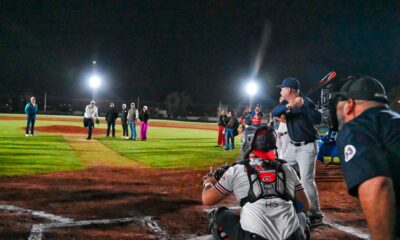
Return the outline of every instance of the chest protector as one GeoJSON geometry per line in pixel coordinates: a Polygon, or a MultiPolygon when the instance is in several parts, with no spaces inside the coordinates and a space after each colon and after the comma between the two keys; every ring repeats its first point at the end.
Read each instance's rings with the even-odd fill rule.
{"type": "Polygon", "coordinates": [[[283,168],[283,164],[287,162],[279,159],[272,161],[264,161],[259,165],[251,165],[249,160],[244,160],[238,164],[243,164],[246,168],[248,178],[250,185],[248,193],[248,196],[241,199],[240,202],[241,208],[248,202],[253,203],[260,199],[281,198],[287,201],[294,200],[294,195],[287,190],[286,183],[286,174],[283,168]],[[260,192],[258,196],[256,196],[253,190],[255,184],[259,185],[260,192]],[[257,176],[253,180],[252,176],[257,176]]]}

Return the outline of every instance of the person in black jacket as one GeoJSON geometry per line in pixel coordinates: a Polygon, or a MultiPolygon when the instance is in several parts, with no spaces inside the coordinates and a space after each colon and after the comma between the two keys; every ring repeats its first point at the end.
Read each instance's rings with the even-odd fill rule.
{"type": "Polygon", "coordinates": [[[140,115],[139,118],[141,122],[140,129],[140,137],[142,141],[146,141],[147,139],[148,122],[149,118],[148,107],[144,105],[143,110],[140,115]]]}
{"type": "Polygon", "coordinates": [[[122,138],[124,139],[128,139],[129,138],[128,135],[128,125],[127,120],[128,110],[126,104],[122,104],[121,117],[121,123],[123,130],[123,134],[122,138]]]}
{"type": "Polygon", "coordinates": [[[112,128],[112,137],[115,137],[115,124],[116,120],[118,117],[118,113],[116,109],[114,107],[114,103],[110,103],[110,107],[107,112],[105,118],[105,119],[107,123],[107,131],[106,136],[109,137],[110,131],[111,126],[112,128]]]}
{"type": "Polygon", "coordinates": [[[226,151],[230,149],[233,150],[235,149],[234,138],[238,133],[239,122],[238,121],[233,110],[228,110],[227,115],[226,122],[225,135],[226,139],[225,148],[226,151]]]}

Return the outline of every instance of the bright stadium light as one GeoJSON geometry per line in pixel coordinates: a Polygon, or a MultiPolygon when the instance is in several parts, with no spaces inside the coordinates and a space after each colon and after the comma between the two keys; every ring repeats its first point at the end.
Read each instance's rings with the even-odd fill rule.
{"type": "Polygon", "coordinates": [[[96,90],[100,87],[101,83],[101,79],[98,75],[94,74],[89,78],[89,85],[92,90],[92,99],[94,100],[95,98],[96,90]]]}
{"type": "Polygon", "coordinates": [[[256,94],[258,90],[258,86],[257,85],[253,79],[250,79],[246,86],[246,90],[250,97],[250,103],[249,108],[251,111],[252,99],[254,95],[255,97],[255,93],[256,94]]]}
{"type": "Polygon", "coordinates": [[[96,75],[92,75],[89,80],[89,84],[92,89],[94,90],[100,87],[101,83],[101,81],[100,77],[96,75]]]}
{"type": "Polygon", "coordinates": [[[247,93],[251,96],[249,97],[253,97],[257,92],[258,88],[257,84],[253,81],[251,81],[247,84],[246,89],[247,93]]]}

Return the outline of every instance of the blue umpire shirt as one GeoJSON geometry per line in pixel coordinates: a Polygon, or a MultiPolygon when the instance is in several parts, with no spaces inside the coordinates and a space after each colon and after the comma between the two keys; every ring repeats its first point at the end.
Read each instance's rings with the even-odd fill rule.
{"type": "Polygon", "coordinates": [[[310,142],[315,141],[318,137],[317,131],[315,125],[321,123],[321,113],[317,109],[315,104],[308,97],[302,96],[304,100],[303,106],[299,108],[293,108],[289,110],[286,109],[287,101],[284,101],[274,108],[271,112],[272,116],[279,117],[284,114],[286,119],[287,129],[288,127],[288,133],[291,140],[297,142],[310,142]]]}
{"type": "Polygon", "coordinates": [[[339,131],[337,138],[337,145],[342,168],[349,193],[354,196],[358,196],[358,188],[363,182],[378,176],[385,176],[391,178],[394,185],[396,200],[396,236],[400,238],[400,114],[390,110],[385,105],[368,109],[352,120],[344,125],[339,131]]]}

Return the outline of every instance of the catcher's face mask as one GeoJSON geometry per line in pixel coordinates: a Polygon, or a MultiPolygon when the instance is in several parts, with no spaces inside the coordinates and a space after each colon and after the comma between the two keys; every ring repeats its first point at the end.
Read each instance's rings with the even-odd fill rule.
{"type": "Polygon", "coordinates": [[[248,157],[252,150],[257,149],[257,150],[268,151],[276,149],[276,135],[274,131],[271,127],[263,124],[257,127],[253,126],[248,127],[244,130],[241,141],[242,141],[242,154],[243,158],[248,158],[248,157]]]}

